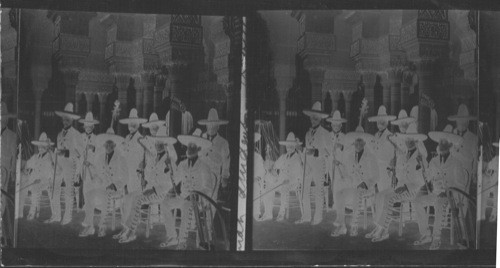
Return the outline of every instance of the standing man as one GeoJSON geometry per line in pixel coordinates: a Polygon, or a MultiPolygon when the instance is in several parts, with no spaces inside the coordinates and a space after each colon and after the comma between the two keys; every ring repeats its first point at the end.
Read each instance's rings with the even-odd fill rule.
{"type": "Polygon", "coordinates": [[[478,159],[478,137],[473,133],[469,130],[469,123],[473,120],[477,120],[477,117],[469,115],[468,107],[464,104],[459,104],[457,115],[449,116],[447,120],[455,121],[456,127],[453,131],[453,133],[463,137],[463,143],[459,144],[455,144],[452,149],[452,153],[458,158],[467,171],[471,177],[475,178],[476,171],[478,159]]]}
{"type": "Polygon", "coordinates": [[[338,202],[337,197],[335,193],[345,188],[346,186],[343,180],[341,179],[339,171],[336,166],[331,164],[333,161],[342,159],[343,155],[344,147],[343,143],[344,141],[345,134],[341,132],[342,128],[342,124],[347,122],[347,120],[341,117],[340,111],[336,110],[331,117],[326,119],[331,124],[332,128],[331,138],[332,152],[332,156],[328,163],[329,163],[328,168],[329,166],[328,172],[332,180],[331,187],[333,195],[333,199],[334,203],[338,202]]]}
{"type": "Polygon", "coordinates": [[[390,169],[390,163],[394,155],[394,147],[387,138],[393,134],[387,128],[390,121],[396,119],[396,116],[390,115],[387,114],[385,105],[381,105],[376,116],[369,117],[368,121],[377,123],[378,132],[374,135],[375,137],[371,145],[372,150],[378,162],[379,178],[377,185],[378,191],[382,191],[391,187],[391,178],[389,178],[388,170],[390,169]]]}
{"type": "Polygon", "coordinates": [[[61,166],[62,172],[58,177],[56,173],[53,194],[51,202],[53,215],[47,222],[57,222],[61,220],[61,207],[60,203],[61,185],[63,181],[65,185],[64,193],[65,209],[61,224],[68,224],[72,219],[73,200],[74,184],[77,183],[77,178],[76,174],[77,170],[77,166],[83,155],[85,148],[81,133],[76,130],[73,126],[74,120],[78,120],[80,116],[74,113],[73,104],[71,103],[67,103],[63,111],[55,111],[56,115],[62,118],[63,128],[57,137],[57,147],[56,151],[57,157],[57,164],[61,166]]]}
{"type": "Polygon", "coordinates": [[[320,102],[315,102],[311,109],[302,111],[304,114],[310,117],[311,127],[306,134],[305,139],[305,155],[306,168],[311,170],[311,172],[305,174],[304,179],[302,196],[303,212],[304,212],[301,219],[295,223],[306,223],[311,221],[311,202],[310,198],[311,188],[311,184],[313,181],[315,185],[313,193],[315,200],[315,212],[312,224],[315,225],[320,223],[323,219],[324,196],[323,191],[326,182],[327,164],[327,160],[331,155],[331,134],[320,125],[322,119],[328,118],[328,114],[323,112],[320,102]]]}
{"type": "Polygon", "coordinates": [[[93,133],[95,125],[100,123],[99,121],[94,119],[92,112],[88,112],[84,119],[79,119],[79,122],[83,124],[84,130],[82,137],[84,145],[84,152],[78,167],[79,187],[82,190],[77,193],[77,201],[83,197],[83,202],[78,202],[79,208],[82,208],[87,196],[86,196],[89,191],[93,189],[94,185],[83,163],[87,161],[94,164],[94,160],[96,153],[96,135],[93,133]],[[80,192],[84,195],[80,197],[80,192]]]}
{"type": "Polygon", "coordinates": [[[345,208],[348,203],[352,204],[353,212],[349,235],[354,236],[358,236],[358,222],[363,204],[364,198],[375,193],[375,185],[379,180],[379,174],[376,157],[370,152],[366,145],[373,141],[373,136],[364,132],[363,128],[358,126],[356,131],[347,133],[344,140],[346,148],[343,159],[333,162],[340,171],[340,178],[344,180],[347,187],[335,193],[338,197],[335,206],[337,215],[334,224],[334,228],[331,233],[332,238],[347,234],[347,229],[345,219],[345,208]]]}
{"type": "Polygon", "coordinates": [[[438,143],[437,152],[439,155],[431,160],[425,177],[432,182],[433,187],[432,192],[425,195],[419,195],[414,201],[417,215],[417,219],[420,235],[420,239],[413,244],[416,245],[422,245],[432,242],[429,249],[433,250],[439,249],[441,242],[441,237],[442,221],[446,215],[449,202],[446,191],[450,187],[455,187],[461,190],[466,191],[467,178],[465,173],[465,169],[455,155],[450,150],[455,146],[459,146],[463,141],[462,137],[452,133],[452,125],[447,125],[443,131],[433,131],[428,134],[431,139],[438,143]],[[428,216],[425,210],[425,206],[434,206],[435,214],[432,236],[429,227],[428,216]]]}

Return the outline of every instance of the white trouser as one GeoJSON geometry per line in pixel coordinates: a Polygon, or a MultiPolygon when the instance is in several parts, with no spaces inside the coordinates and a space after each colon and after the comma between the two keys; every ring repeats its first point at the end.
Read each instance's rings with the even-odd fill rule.
{"type": "Polygon", "coordinates": [[[61,185],[63,181],[65,182],[64,195],[65,209],[64,214],[64,218],[72,218],[74,186],[73,187],[75,172],[75,167],[74,163],[70,158],[66,158],[59,156],[58,158],[58,162],[62,168],[62,173],[55,176],[54,190],[51,199],[52,218],[60,219],[61,215],[61,206],[60,202],[61,196],[61,185]]]}
{"type": "Polygon", "coordinates": [[[311,221],[311,200],[310,196],[311,192],[311,183],[314,182],[315,186],[312,192],[315,199],[315,208],[314,221],[321,221],[323,217],[324,197],[324,177],[325,175],[323,167],[323,161],[312,156],[308,155],[307,158],[307,164],[310,165],[312,172],[306,174],[304,183],[303,187],[302,198],[303,210],[302,221],[311,221]]]}

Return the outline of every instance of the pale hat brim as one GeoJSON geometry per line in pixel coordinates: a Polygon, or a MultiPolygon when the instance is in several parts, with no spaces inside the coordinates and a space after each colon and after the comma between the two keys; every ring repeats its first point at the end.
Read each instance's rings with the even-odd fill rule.
{"type": "Polygon", "coordinates": [[[127,124],[134,123],[143,124],[147,122],[148,120],[144,118],[123,118],[125,119],[121,119],[120,118],[119,123],[123,124],[127,124]]]}
{"type": "Polygon", "coordinates": [[[341,118],[336,118],[330,117],[325,120],[331,123],[346,123],[347,121],[347,119],[341,118]]]}
{"type": "Polygon", "coordinates": [[[149,128],[153,126],[153,125],[157,125],[160,126],[164,124],[165,124],[166,121],[164,120],[154,120],[156,121],[147,122],[142,124],[142,127],[147,128],[149,128]]]}
{"type": "Polygon", "coordinates": [[[350,132],[346,134],[344,138],[344,143],[345,145],[349,145],[359,138],[363,139],[366,143],[372,142],[374,140],[374,136],[370,134],[362,132],[350,132]]]}
{"type": "Polygon", "coordinates": [[[416,121],[416,118],[412,117],[403,117],[405,118],[396,119],[392,121],[389,122],[393,125],[400,125],[404,123],[408,123],[408,124],[412,123],[416,121]]]}
{"type": "Polygon", "coordinates": [[[396,119],[397,117],[393,115],[375,115],[377,116],[372,116],[368,118],[368,121],[371,122],[375,122],[384,120],[385,121],[392,121],[396,119]]]}
{"type": "Polygon", "coordinates": [[[195,143],[199,148],[200,146],[202,150],[210,148],[212,146],[212,142],[204,138],[198,136],[188,135],[179,135],[177,138],[178,141],[182,144],[186,146],[190,143],[195,143]]]}
{"type": "Polygon", "coordinates": [[[100,123],[99,121],[94,119],[92,120],[79,119],[78,122],[84,124],[95,125],[100,123]]]}
{"type": "Polygon", "coordinates": [[[310,117],[315,116],[317,116],[323,119],[324,119],[330,116],[326,113],[321,111],[309,109],[305,109],[307,110],[303,110],[303,113],[308,116],[310,117]]]}
{"type": "Polygon", "coordinates": [[[472,120],[477,120],[477,117],[475,116],[468,115],[464,116],[458,115],[451,115],[453,116],[449,116],[448,119],[450,121],[465,120],[474,121],[472,120]]]}
{"type": "Polygon", "coordinates": [[[151,136],[150,139],[151,137],[154,141],[158,141],[161,142],[165,144],[169,144],[172,145],[176,143],[177,141],[177,139],[173,137],[167,136],[151,136]]]}
{"type": "Polygon", "coordinates": [[[96,144],[101,145],[103,145],[109,140],[113,141],[116,145],[122,144],[125,139],[122,137],[115,134],[103,133],[96,136],[96,144]]]}
{"type": "Polygon", "coordinates": [[[74,120],[77,120],[81,118],[81,116],[74,113],[69,112],[65,111],[55,111],[55,114],[60,117],[66,117],[70,118],[74,120]]]}
{"type": "Polygon", "coordinates": [[[229,121],[227,120],[220,120],[222,119],[215,120],[201,119],[203,120],[199,120],[198,123],[200,125],[225,125],[229,123],[229,121]]]}
{"type": "Polygon", "coordinates": [[[54,144],[54,142],[40,141],[31,141],[32,144],[39,147],[46,147],[53,146],[54,144]]]}
{"type": "Polygon", "coordinates": [[[279,141],[279,144],[285,146],[295,146],[302,145],[302,142],[294,141],[279,141]]]}
{"type": "Polygon", "coordinates": [[[409,138],[420,141],[425,141],[428,137],[427,135],[419,133],[398,133],[401,137],[405,139],[409,138]]]}
{"type": "Polygon", "coordinates": [[[434,141],[439,143],[441,139],[445,139],[454,144],[460,144],[463,142],[463,138],[460,136],[452,133],[440,131],[432,131],[428,133],[428,136],[434,141]]]}

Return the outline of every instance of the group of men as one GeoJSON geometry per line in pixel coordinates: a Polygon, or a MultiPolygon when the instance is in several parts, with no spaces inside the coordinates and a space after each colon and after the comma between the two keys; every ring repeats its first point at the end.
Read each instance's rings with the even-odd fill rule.
{"type": "Polygon", "coordinates": [[[32,156],[24,167],[21,185],[21,214],[30,191],[31,204],[26,218],[30,220],[39,216],[40,200],[43,191],[47,191],[49,195],[51,217],[44,222],[66,224],[73,222],[75,200],[81,200],[83,194],[83,209],[85,216],[79,236],[84,237],[95,235],[96,231],[98,237],[106,236],[107,228],[104,220],[115,208],[121,211],[122,231],[112,236],[120,243],[129,243],[137,238],[136,230],[141,221],[141,207],[145,204],[160,205],[159,211],[166,230],[166,240],[159,247],[169,247],[186,248],[188,224],[192,226],[192,218],[190,194],[194,191],[198,191],[216,200],[219,186],[225,187],[228,183],[230,158],[228,142],[218,134],[219,127],[229,122],[219,119],[216,109],[210,109],[207,119],[198,121],[198,124],[206,127],[206,133],[197,128],[192,135],[180,135],[175,138],[168,135],[165,120],[160,120],[155,112],[147,119],[138,117],[137,110],[132,108],[127,118],[119,119],[119,123],[128,126],[129,133],[124,137],[115,134],[112,126],[103,134],[94,134],[94,126],[99,123],[89,111],[83,119],[73,112],[73,103],[68,103],[62,111],[54,111],[62,119],[63,129],[58,133],[57,140],[53,143],[44,132],[32,144],[37,147],[37,153],[32,156]],[[175,209],[180,209],[181,219],[179,234],[176,230],[175,209]],[[174,145],[179,142],[186,147],[185,155],[179,156],[174,145]],[[100,210],[100,219],[95,227],[94,220],[94,209],[100,210]],[[75,126],[75,120],[83,126],[83,133],[79,132],[75,126]],[[61,216],[61,191],[64,197],[64,212],[61,216]],[[148,135],[142,135],[138,129],[141,127],[150,131],[148,135]]]}
{"type": "MultiPolygon", "coordinates": [[[[286,147],[286,152],[270,168],[266,168],[262,156],[255,151],[254,158],[254,218],[258,221],[273,220],[273,205],[276,192],[280,192],[281,199],[279,211],[276,220],[283,221],[289,205],[290,190],[295,192],[299,202],[301,216],[295,224],[308,223],[316,225],[323,221],[325,205],[328,209],[328,190],[333,193],[333,208],[336,213],[331,236],[336,237],[345,235],[358,236],[362,218],[361,215],[371,209],[374,228],[364,236],[375,243],[389,238],[389,225],[394,218],[395,206],[402,206],[402,202],[410,202],[415,211],[420,237],[413,245],[429,245],[429,249],[438,249],[441,244],[441,231],[450,205],[447,190],[453,187],[468,193],[470,184],[475,178],[478,159],[478,137],[469,130],[469,122],[477,118],[470,115],[466,105],[460,104],[457,114],[446,118],[456,126],[449,124],[441,131],[432,131],[427,134],[418,133],[418,106],[413,107],[409,117],[404,109],[396,116],[387,114],[386,106],[379,106],[377,115],[368,117],[368,124],[376,124],[378,130],[374,135],[364,132],[361,122],[355,130],[346,134],[341,132],[342,126],[348,120],[341,118],[340,111],[335,111],[330,115],[322,111],[320,102],[316,102],[311,109],[302,111],[310,118],[311,126],[302,142],[291,132],[280,144],[286,147]],[[436,153],[429,157],[424,142],[429,138],[437,144],[436,153]],[[428,212],[430,207],[434,207],[434,221],[430,222],[428,212]],[[346,221],[346,207],[352,210],[351,221],[346,221]],[[331,124],[332,131],[328,131],[321,123],[326,121],[331,124]],[[399,131],[393,133],[387,128],[391,125],[399,131]],[[314,199],[314,213],[312,216],[311,199],[314,199]]],[[[361,111],[360,122],[363,121],[363,111],[361,111]]],[[[261,136],[256,134],[256,144],[261,136]]]]}

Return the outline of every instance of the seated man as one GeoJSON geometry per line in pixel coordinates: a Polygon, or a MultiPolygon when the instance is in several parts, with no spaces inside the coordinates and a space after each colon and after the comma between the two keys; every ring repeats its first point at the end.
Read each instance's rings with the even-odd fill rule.
{"type": "MultiPolygon", "coordinates": [[[[157,136],[149,137],[155,141],[155,158],[152,166],[146,166],[145,174],[146,182],[145,189],[142,193],[137,191],[131,193],[125,197],[125,209],[130,211],[128,218],[124,222],[124,228],[120,234],[113,236],[114,239],[119,239],[119,243],[127,243],[136,239],[136,229],[140,222],[141,218],[141,205],[162,201],[167,195],[172,188],[173,184],[173,180],[172,175],[174,171],[172,167],[177,162],[177,156],[172,146],[170,150],[166,150],[166,144],[172,145],[176,142],[176,138],[168,137],[166,133],[166,127],[162,127],[158,132],[157,136]]],[[[153,153],[148,151],[149,154],[153,153]]]]}
{"type": "Polygon", "coordinates": [[[350,236],[358,236],[358,220],[363,204],[363,199],[368,196],[375,193],[374,185],[378,182],[379,174],[376,157],[368,150],[364,148],[366,144],[372,142],[373,136],[364,132],[362,128],[358,127],[355,132],[346,133],[345,140],[346,151],[341,162],[337,160],[333,163],[340,169],[341,177],[349,186],[336,193],[338,202],[335,204],[337,215],[334,224],[334,229],[331,234],[333,238],[347,233],[345,218],[345,208],[347,202],[352,202],[353,214],[350,231],[350,236]],[[354,143],[354,150],[350,147],[354,143]]]}
{"type": "Polygon", "coordinates": [[[389,225],[391,221],[391,209],[396,202],[407,201],[413,200],[417,195],[421,188],[425,183],[423,176],[423,172],[426,167],[425,159],[419,150],[418,143],[424,141],[427,137],[426,135],[417,133],[416,124],[411,124],[405,134],[399,134],[399,137],[403,138],[406,145],[405,151],[407,152],[405,157],[399,157],[396,166],[396,173],[398,177],[398,182],[396,190],[391,188],[378,193],[376,199],[377,201],[375,211],[381,211],[379,218],[375,217],[374,222],[376,226],[374,230],[365,236],[367,238],[372,238],[372,242],[376,242],[385,240],[389,238],[389,225]]]}
{"type": "Polygon", "coordinates": [[[96,145],[104,147],[105,151],[97,155],[94,163],[86,161],[84,165],[87,169],[92,180],[97,186],[87,194],[88,197],[83,208],[85,212],[85,218],[82,224],[84,228],[78,236],[83,237],[93,235],[95,232],[93,221],[95,208],[101,210],[100,219],[98,225],[98,236],[103,237],[106,233],[106,229],[104,225],[105,215],[113,209],[111,199],[123,196],[124,192],[124,187],[128,179],[128,171],[126,165],[126,161],[119,150],[115,149],[117,145],[123,143],[123,138],[115,134],[110,127],[106,133],[98,135],[96,139],[96,145]]]}
{"type": "Polygon", "coordinates": [[[52,186],[52,182],[54,178],[54,160],[55,156],[49,147],[54,145],[47,136],[45,132],[43,132],[37,141],[31,141],[38,149],[38,153],[33,155],[26,164],[25,169],[26,171],[25,176],[21,186],[20,195],[20,212],[22,217],[25,201],[29,191],[31,194],[31,204],[27,219],[30,220],[34,219],[36,213],[39,209],[41,195],[44,190],[49,191],[52,186]]]}
{"type": "Polygon", "coordinates": [[[417,222],[419,227],[420,239],[413,244],[416,245],[421,245],[432,242],[429,249],[433,250],[439,249],[441,242],[441,237],[442,222],[446,214],[449,202],[446,191],[450,187],[455,187],[464,191],[467,181],[465,168],[461,163],[450,151],[453,147],[462,142],[464,138],[452,133],[452,126],[448,124],[442,132],[437,131],[429,132],[429,137],[438,143],[438,157],[433,158],[430,162],[425,177],[431,181],[433,186],[433,191],[425,195],[416,196],[414,203],[417,215],[417,222]],[[428,225],[428,216],[425,210],[426,206],[434,206],[435,215],[432,236],[428,225]]]}
{"type": "Polygon", "coordinates": [[[195,190],[211,196],[213,192],[215,184],[215,180],[211,173],[210,167],[201,160],[198,156],[199,151],[204,150],[212,146],[210,141],[199,136],[193,135],[179,135],[177,140],[187,147],[186,155],[187,159],[182,161],[177,168],[177,174],[174,175],[174,184],[181,183],[180,193],[176,192],[174,196],[168,197],[161,203],[161,214],[165,221],[166,233],[166,242],[160,244],[160,248],[176,245],[178,249],[186,249],[187,245],[187,229],[189,221],[189,212],[193,200],[190,200],[190,193],[195,190]],[[181,208],[181,224],[179,234],[176,234],[175,225],[175,218],[171,210],[181,208]]]}

